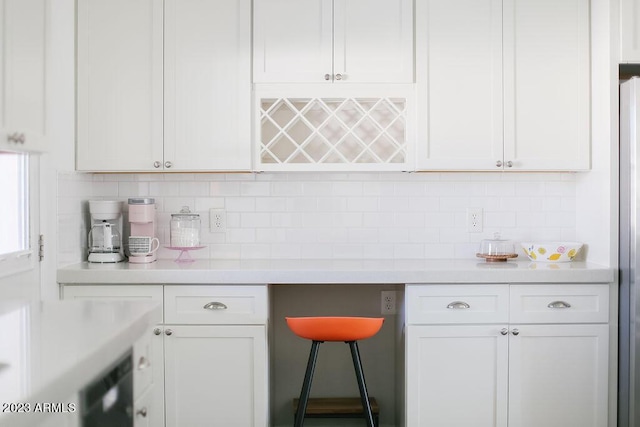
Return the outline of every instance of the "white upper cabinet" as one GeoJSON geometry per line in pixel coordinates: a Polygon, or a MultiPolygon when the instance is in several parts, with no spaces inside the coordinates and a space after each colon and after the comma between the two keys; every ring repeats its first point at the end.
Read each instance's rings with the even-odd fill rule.
{"type": "Polygon", "coordinates": [[[254,0],[254,44],[253,48],[254,64],[254,82],[316,82],[325,81],[325,74],[332,75],[333,52],[332,43],[333,34],[332,0],[254,0]]]}
{"type": "Polygon", "coordinates": [[[621,50],[620,55],[620,63],[640,63],[640,0],[620,0],[620,26],[621,30],[620,41],[621,50]]]}
{"type": "Polygon", "coordinates": [[[419,120],[419,139],[417,161],[425,168],[460,169],[489,169],[498,159],[502,159],[503,141],[502,62],[502,0],[428,0],[417,3],[416,37],[419,41],[417,55],[418,108],[422,119],[426,114],[426,120],[419,120]]]}
{"type": "Polygon", "coordinates": [[[223,0],[212,2],[181,0],[79,0],[78,5],[78,114],[77,169],[93,171],[205,171],[250,169],[250,89],[251,15],[250,0],[223,0]]]}
{"type": "Polygon", "coordinates": [[[163,0],[78,0],[77,8],[77,169],[93,171],[130,170],[154,170],[154,161],[161,170],[163,159],[163,100],[162,93],[163,71],[163,0]]]}
{"type": "Polygon", "coordinates": [[[419,169],[471,170],[587,170],[590,165],[590,0],[426,0],[416,3],[416,76],[418,95],[418,140],[416,161],[419,169]]]}
{"type": "Polygon", "coordinates": [[[587,170],[590,165],[590,0],[509,0],[504,2],[504,85],[505,107],[505,138],[504,161],[506,167],[521,170],[587,170]]]}
{"type": "Polygon", "coordinates": [[[46,149],[45,132],[45,68],[46,22],[47,7],[45,0],[0,0],[0,149],[19,151],[42,151],[46,149]]]}
{"type": "Polygon", "coordinates": [[[254,83],[305,83],[328,82],[363,83],[413,83],[413,2],[409,0],[254,0],[254,83]]]}
{"type": "Polygon", "coordinates": [[[172,169],[197,171],[218,170],[249,170],[251,166],[251,0],[220,0],[207,2],[199,0],[165,0],[164,139],[164,160],[172,163],[172,169]]]}

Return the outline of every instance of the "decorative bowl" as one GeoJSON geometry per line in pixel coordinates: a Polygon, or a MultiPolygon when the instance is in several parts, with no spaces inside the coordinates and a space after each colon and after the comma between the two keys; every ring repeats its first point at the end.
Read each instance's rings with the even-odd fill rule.
{"type": "Polygon", "coordinates": [[[531,261],[555,263],[560,262],[569,262],[573,261],[581,249],[583,245],[582,243],[572,242],[544,242],[540,243],[522,242],[521,244],[524,251],[531,261]]]}

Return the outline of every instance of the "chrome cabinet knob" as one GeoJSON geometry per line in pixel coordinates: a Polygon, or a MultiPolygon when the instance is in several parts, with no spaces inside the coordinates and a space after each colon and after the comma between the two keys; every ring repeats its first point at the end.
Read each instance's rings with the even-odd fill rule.
{"type": "Polygon", "coordinates": [[[173,334],[173,333],[172,329],[167,329],[165,332],[166,335],[169,336],[173,334]]]}
{"type": "Polygon", "coordinates": [[[499,159],[496,163],[496,167],[500,168],[501,167],[503,166],[503,162],[500,160],[499,159]]]}
{"type": "Polygon", "coordinates": [[[337,79],[335,80],[341,80],[343,79],[343,75],[339,73],[340,74],[336,74],[335,78],[337,79]]]}
{"type": "Polygon", "coordinates": [[[166,161],[164,165],[166,169],[167,168],[171,168],[172,167],[172,163],[170,161],[166,161]]]}
{"type": "Polygon", "coordinates": [[[500,331],[501,335],[503,335],[503,336],[508,334],[508,329],[506,328],[502,328],[500,331]]]}
{"type": "Polygon", "coordinates": [[[512,330],[512,334],[516,336],[519,335],[520,332],[519,329],[516,328],[512,330]]]}
{"type": "Polygon", "coordinates": [[[13,143],[20,144],[24,144],[26,140],[26,137],[24,133],[16,133],[9,134],[7,137],[8,142],[13,143]]]}
{"type": "Polygon", "coordinates": [[[154,168],[160,168],[162,164],[160,161],[155,161],[153,164],[154,168]]]}
{"type": "Polygon", "coordinates": [[[160,335],[162,332],[160,328],[154,328],[153,333],[156,335],[160,335]]]}
{"type": "Polygon", "coordinates": [[[331,75],[329,74],[325,74],[324,77],[325,80],[328,81],[331,79],[331,75]]]}
{"type": "Polygon", "coordinates": [[[513,162],[511,161],[507,161],[506,164],[507,167],[509,168],[513,167],[513,162]]]}
{"type": "Polygon", "coordinates": [[[144,418],[147,416],[148,412],[146,407],[144,407],[137,411],[136,410],[136,415],[138,415],[144,418]]]}

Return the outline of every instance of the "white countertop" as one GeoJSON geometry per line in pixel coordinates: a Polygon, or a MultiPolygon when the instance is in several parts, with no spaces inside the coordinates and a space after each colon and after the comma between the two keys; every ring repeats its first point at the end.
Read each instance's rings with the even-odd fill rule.
{"type": "Polygon", "coordinates": [[[85,262],[59,269],[57,275],[57,281],[62,284],[397,284],[430,283],[609,283],[614,281],[614,270],[608,267],[582,262],[556,263],[535,263],[527,261],[511,261],[499,263],[487,263],[482,260],[301,260],[294,259],[250,260],[212,260],[199,260],[189,263],[178,263],[172,260],[161,260],[148,264],[132,264],[125,262],[114,264],[97,264],[85,262]]]}
{"type": "Polygon", "coordinates": [[[159,305],[148,302],[103,302],[78,300],[74,301],[29,302],[25,301],[0,301],[0,403],[31,403],[31,413],[14,413],[0,412],[0,426],[31,426],[46,416],[55,417],[56,413],[34,413],[35,404],[48,402],[67,404],[70,398],[128,350],[139,337],[161,318],[159,305]]]}

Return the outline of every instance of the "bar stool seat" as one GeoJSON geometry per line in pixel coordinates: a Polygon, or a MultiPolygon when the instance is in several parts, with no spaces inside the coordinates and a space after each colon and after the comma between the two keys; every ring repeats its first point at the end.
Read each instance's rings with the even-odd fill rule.
{"type": "Polygon", "coordinates": [[[357,341],[369,338],[378,333],[382,326],[385,318],[351,317],[286,317],[286,322],[291,331],[302,338],[311,340],[312,344],[302,388],[297,405],[294,427],[302,427],[309,399],[312,380],[320,344],[327,341],[334,342],[346,342],[350,348],[356,376],[359,388],[363,412],[368,427],[375,427],[377,423],[377,413],[374,421],[371,404],[366,387],[357,341]]]}

